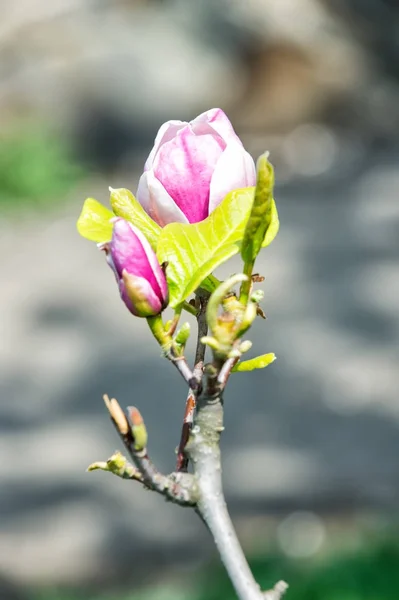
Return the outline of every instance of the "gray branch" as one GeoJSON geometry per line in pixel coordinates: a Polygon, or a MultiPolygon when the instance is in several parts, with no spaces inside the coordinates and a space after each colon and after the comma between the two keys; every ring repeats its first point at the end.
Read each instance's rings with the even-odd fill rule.
{"type": "Polygon", "coordinates": [[[194,377],[193,373],[190,368],[185,357],[183,356],[176,356],[173,347],[166,353],[166,358],[168,358],[176,368],[183,378],[188,385],[192,388],[197,389],[198,383],[194,377]]]}
{"type": "MultiPolygon", "coordinates": [[[[184,357],[177,357],[171,352],[167,357],[173,362],[189,385],[190,414],[186,411],[178,459],[178,471],[168,476],[161,474],[150,460],[145,447],[147,436],[141,416],[139,423],[132,427],[116,400],[104,398],[114,424],[138,472],[130,465],[130,479],[139,479],[146,487],[163,495],[176,504],[193,507],[207,526],[214,539],[218,551],[237,594],[239,600],[280,600],[288,587],[285,582],[280,581],[270,590],[262,592],[255,580],[245,557],[227,509],[223,491],[221,471],[220,436],[223,429],[223,403],[222,394],[238,357],[224,358],[215,353],[213,363],[204,367],[205,348],[200,340],[206,334],[205,301],[201,297],[201,309],[198,313],[198,337],[195,370],[191,371],[184,357]],[[193,464],[194,475],[186,472],[188,458],[193,464]],[[140,432],[145,439],[140,444],[140,432]],[[206,384],[203,388],[203,379],[206,384]]],[[[115,474],[127,477],[127,471],[121,471],[115,474]]]]}
{"type": "Polygon", "coordinates": [[[199,497],[195,508],[210,530],[222,560],[240,600],[279,600],[286,589],[283,582],[279,582],[272,591],[274,595],[269,592],[263,593],[254,578],[248,564],[238,539],[227,509],[222,486],[220,446],[219,442],[220,434],[223,429],[223,417],[222,390],[216,396],[209,396],[207,392],[199,398],[197,410],[191,435],[186,450],[194,466],[194,473],[197,480],[199,497]]]}
{"type": "Polygon", "coordinates": [[[206,347],[201,341],[202,337],[207,335],[208,328],[206,320],[206,307],[209,296],[206,292],[202,292],[202,294],[197,296],[198,307],[197,318],[198,328],[197,341],[193,373],[193,378],[196,383],[195,388],[190,387],[186,401],[185,410],[180,440],[178,448],[176,470],[179,472],[186,472],[188,467],[189,460],[185,450],[186,445],[188,441],[192,426],[196,404],[197,395],[200,391],[203,371],[206,347]]]}
{"type": "Polygon", "coordinates": [[[117,401],[104,396],[104,400],[110,414],[111,419],[132,460],[140,475],[142,483],[148,488],[161,494],[174,503],[184,506],[195,506],[197,501],[197,488],[195,478],[190,474],[176,474],[174,473],[169,476],[165,475],[158,471],[150,459],[146,448],[138,448],[129,422],[124,412],[117,401]]]}

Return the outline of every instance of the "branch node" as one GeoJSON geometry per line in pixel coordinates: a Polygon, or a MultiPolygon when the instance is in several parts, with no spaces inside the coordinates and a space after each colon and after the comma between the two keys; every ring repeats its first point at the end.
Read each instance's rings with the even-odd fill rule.
{"type": "Polygon", "coordinates": [[[141,473],[130,463],[126,459],[119,451],[117,451],[106,461],[99,461],[91,464],[87,469],[88,472],[99,470],[107,471],[123,479],[127,479],[136,480],[143,483],[143,479],[141,473]]]}
{"type": "Polygon", "coordinates": [[[280,600],[285,593],[289,587],[287,583],[282,580],[281,580],[277,582],[273,588],[265,592],[263,592],[263,596],[264,600],[280,600]]]}

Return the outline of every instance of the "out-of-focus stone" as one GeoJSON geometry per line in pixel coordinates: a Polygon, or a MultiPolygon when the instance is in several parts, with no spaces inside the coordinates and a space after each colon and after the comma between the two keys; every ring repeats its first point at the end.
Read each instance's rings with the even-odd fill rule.
{"type": "Polygon", "coordinates": [[[147,124],[151,132],[160,121],[173,117],[188,118],[204,107],[228,103],[240,91],[241,76],[238,64],[213,48],[175,20],[173,10],[159,5],[140,6],[114,3],[107,5],[100,2],[76,2],[70,6],[60,1],[54,7],[45,7],[38,3],[37,12],[27,9],[26,14],[9,8],[7,19],[3,20],[1,32],[3,64],[3,71],[0,77],[1,107],[12,107],[17,117],[21,111],[32,112],[60,123],[75,123],[90,117],[93,109],[115,115],[127,124],[138,122],[142,129],[147,124]]]}
{"type": "Polygon", "coordinates": [[[348,97],[367,82],[368,73],[364,51],[352,38],[344,23],[332,16],[318,0],[290,0],[283,2],[276,0],[265,2],[261,0],[250,0],[245,4],[236,0],[231,0],[233,18],[244,21],[245,25],[259,41],[248,57],[249,74],[247,91],[239,106],[238,123],[244,128],[278,131],[288,130],[318,114],[338,98],[348,97]]]}

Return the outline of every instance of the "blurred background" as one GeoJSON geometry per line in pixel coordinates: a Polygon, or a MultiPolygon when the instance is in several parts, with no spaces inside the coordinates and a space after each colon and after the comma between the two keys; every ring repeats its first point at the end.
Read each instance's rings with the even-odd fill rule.
{"type": "Polygon", "coordinates": [[[259,261],[259,271],[266,276],[264,308],[269,319],[253,329],[254,353],[275,352],[279,358],[267,371],[232,376],[226,400],[226,429],[223,438],[225,488],[232,515],[259,582],[265,587],[284,577],[291,585],[287,598],[294,600],[397,600],[399,593],[398,501],[399,497],[399,309],[399,7],[393,0],[2,0],[0,31],[0,159],[1,335],[0,600],[230,599],[234,597],[207,533],[194,512],[170,505],[136,485],[101,473],[85,474],[88,463],[108,458],[120,443],[105,413],[101,397],[104,392],[141,408],[149,430],[151,455],[161,470],[173,471],[185,395],[185,387],[147,333],[146,323],[132,317],[120,301],[113,277],[94,245],[78,237],[75,225],[83,200],[90,195],[108,204],[108,186],[135,188],[160,123],[173,118],[188,120],[212,106],[224,108],[254,158],[267,148],[276,170],[281,232],[259,261]]]}

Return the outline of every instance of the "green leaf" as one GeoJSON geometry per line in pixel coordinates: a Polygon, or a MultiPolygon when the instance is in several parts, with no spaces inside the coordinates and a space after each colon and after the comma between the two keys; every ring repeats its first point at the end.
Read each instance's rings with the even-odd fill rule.
{"type": "Polygon", "coordinates": [[[131,222],[144,233],[147,238],[155,250],[157,241],[161,228],[149,217],[130,191],[126,189],[122,188],[120,189],[111,190],[111,205],[114,212],[112,212],[94,199],[88,197],[83,206],[82,211],[77,223],[78,232],[84,237],[97,243],[109,241],[112,236],[112,224],[110,221],[115,215],[123,218],[131,222]]]}
{"type": "MultiPolygon", "coordinates": [[[[215,278],[209,278],[213,270],[240,251],[240,247],[253,202],[255,187],[251,187],[231,191],[223,201],[211,214],[208,218],[198,224],[190,224],[172,223],[163,228],[158,239],[157,254],[160,263],[169,262],[166,272],[168,283],[171,307],[174,308],[190,296],[200,285],[212,292],[215,288],[215,278]]],[[[273,198],[271,204],[271,221],[262,245],[267,247],[278,233],[279,224],[277,211],[273,198]]]]}
{"type": "Polygon", "coordinates": [[[172,223],[163,228],[158,240],[157,255],[160,262],[168,261],[166,272],[168,283],[171,308],[175,308],[197,289],[212,272],[220,265],[238,252],[248,217],[253,201],[254,187],[231,191],[223,201],[211,214],[208,218],[198,224],[190,224],[172,223]]]}
{"type": "Polygon", "coordinates": [[[268,245],[274,238],[278,230],[278,224],[276,230],[276,220],[277,212],[274,203],[273,197],[274,173],[272,165],[268,162],[268,152],[259,157],[257,164],[257,181],[253,203],[246,227],[242,243],[241,254],[245,263],[250,264],[254,262],[262,246],[268,245]],[[273,232],[266,241],[267,233],[273,222],[273,232]]]}
{"type": "Polygon", "coordinates": [[[156,249],[157,241],[161,231],[161,227],[151,219],[131,192],[126,188],[114,189],[110,188],[111,193],[110,202],[115,215],[123,218],[129,221],[144,233],[153,248],[156,249]]]}
{"type": "Polygon", "coordinates": [[[247,372],[252,371],[256,369],[261,369],[266,367],[273,362],[276,358],[275,353],[268,353],[246,361],[239,362],[232,370],[232,372],[247,372]]]}
{"type": "Polygon", "coordinates": [[[112,224],[109,220],[115,215],[109,210],[93,198],[88,198],[84,203],[80,216],[77,223],[77,228],[80,235],[85,238],[98,243],[101,242],[106,242],[110,240],[112,236],[112,224]]]}

